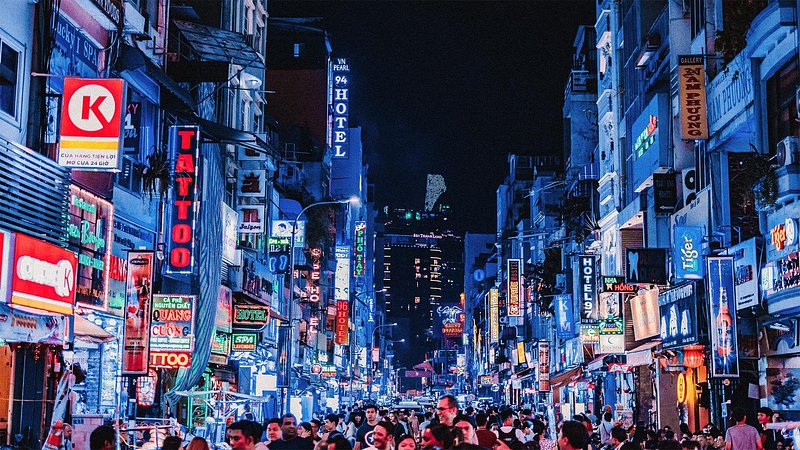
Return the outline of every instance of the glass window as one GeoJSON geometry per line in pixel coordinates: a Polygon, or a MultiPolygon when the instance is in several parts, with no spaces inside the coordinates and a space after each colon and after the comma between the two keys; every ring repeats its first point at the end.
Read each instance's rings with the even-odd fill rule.
{"type": "Polygon", "coordinates": [[[19,60],[19,52],[3,42],[0,46],[0,110],[15,118],[16,116],[16,104],[18,84],[19,60]]]}
{"type": "Polygon", "coordinates": [[[769,151],[774,151],[778,141],[788,136],[800,136],[800,123],[797,122],[796,89],[800,79],[797,60],[793,59],[767,81],[769,139],[769,151]]]}

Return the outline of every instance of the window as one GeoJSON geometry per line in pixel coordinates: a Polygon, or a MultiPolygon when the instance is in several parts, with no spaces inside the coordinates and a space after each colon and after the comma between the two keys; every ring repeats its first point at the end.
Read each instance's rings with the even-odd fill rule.
{"type": "Polygon", "coordinates": [[[133,159],[128,157],[123,157],[121,171],[116,174],[116,182],[120,187],[137,194],[141,194],[142,190],[142,171],[144,166],[133,159]]]}
{"type": "Polygon", "coordinates": [[[302,43],[294,43],[293,46],[293,56],[294,58],[298,58],[303,55],[304,48],[304,44],[302,43]]]}
{"type": "Polygon", "coordinates": [[[767,98],[769,141],[769,147],[771,151],[776,147],[777,142],[788,136],[800,136],[800,124],[796,119],[798,113],[795,100],[796,88],[800,79],[800,70],[796,59],[792,59],[789,63],[776,73],[767,82],[767,98]]]}
{"type": "Polygon", "coordinates": [[[691,37],[694,38],[704,29],[706,19],[705,4],[705,0],[690,0],[691,30],[691,37]]]}
{"type": "Polygon", "coordinates": [[[0,110],[13,117],[16,117],[17,93],[19,82],[18,76],[19,70],[20,52],[8,45],[7,42],[0,40],[0,110]]]}

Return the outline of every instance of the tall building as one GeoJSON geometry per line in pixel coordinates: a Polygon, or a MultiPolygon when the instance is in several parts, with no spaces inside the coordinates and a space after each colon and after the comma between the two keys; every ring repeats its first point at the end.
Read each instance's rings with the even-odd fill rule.
{"type": "Polygon", "coordinates": [[[433,350],[460,344],[460,336],[457,343],[453,339],[442,336],[440,324],[435,323],[439,307],[458,306],[463,288],[463,238],[454,234],[449,227],[449,206],[439,205],[433,212],[405,209],[386,209],[384,243],[384,297],[387,323],[395,322],[399,325],[392,330],[394,340],[406,340],[395,345],[396,357],[395,367],[409,369],[425,360],[433,350]]]}

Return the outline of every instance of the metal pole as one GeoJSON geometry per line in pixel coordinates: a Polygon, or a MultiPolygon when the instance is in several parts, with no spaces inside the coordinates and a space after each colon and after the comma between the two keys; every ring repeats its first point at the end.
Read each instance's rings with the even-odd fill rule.
{"type": "Polygon", "coordinates": [[[338,204],[351,203],[350,199],[345,200],[325,201],[313,203],[303,208],[297,215],[292,223],[292,230],[290,242],[290,260],[289,305],[287,316],[289,331],[289,335],[286,340],[287,350],[288,368],[286,376],[287,386],[284,414],[291,412],[291,382],[293,366],[292,355],[293,322],[294,302],[295,268],[295,244],[297,229],[297,223],[302,215],[309,209],[316,206],[331,204],[338,204]]]}

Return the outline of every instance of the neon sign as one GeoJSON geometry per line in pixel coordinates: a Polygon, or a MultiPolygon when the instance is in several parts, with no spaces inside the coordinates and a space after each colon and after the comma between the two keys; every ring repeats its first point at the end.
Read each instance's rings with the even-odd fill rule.
{"type": "Polygon", "coordinates": [[[634,152],[637,158],[641,157],[653,144],[655,141],[655,135],[658,125],[658,118],[654,115],[649,115],[649,121],[645,129],[639,134],[634,143],[634,152]]]}
{"type": "Polygon", "coordinates": [[[348,332],[349,330],[349,305],[348,301],[339,300],[336,305],[335,332],[335,344],[346,345],[349,340],[348,332]]]}
{"type": "Polygon", "coordinates": [[[357,221],[355,225],[354,254],[354,260],[355,264],[354,269],[354,276],[358,277],[362,277],[365,275],[365,271],[366,263],[365,265],[366,235],[366,221],[357,221]]]}
{"type": "Polygon", "coordinates": [[[520,306],[521,306],[520,279],[520,259],[507,259],[507,269],[508,273],[507,277],[508,307],[508,317],[522,317],[520,306]]]}
{"type": "Polygon", "coordinates": [[[332,142],[331,146],[334,151],[333,158],[348,158],[349,156],[349,89],[349,61],[345,58],[336,58],[332,65],[333,79],[333,90],[332,107],[333,121],[332,142]]]}
{"type": "Polygon", "coordinates": [[[318,283],[321,277],[321,265],[320,263],[322,251],[318,248],[313,248],[310,250],[311,262],[311,270],[309,274],[309,278],[306,289],[308,296],[308,301],[313,302],[320,302],[320,288],[318,283]]]}
{"type": "Polygon", "coordinates": [[[175,153],[174,166],[174,179],[172,183],[171,224],[169,235],[170,248],[167,269],[167,273],[192,273],[194,264],[195,230],[196,218],[199,214],[198,190],[199,126],[172,126],[170,132],[169,143],[175,153]]]}

